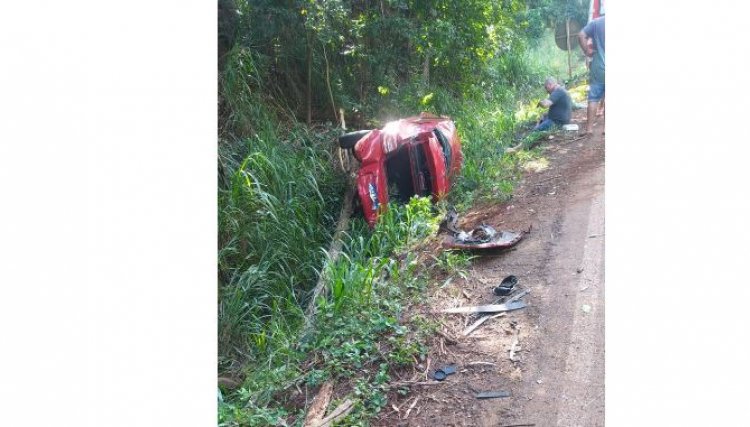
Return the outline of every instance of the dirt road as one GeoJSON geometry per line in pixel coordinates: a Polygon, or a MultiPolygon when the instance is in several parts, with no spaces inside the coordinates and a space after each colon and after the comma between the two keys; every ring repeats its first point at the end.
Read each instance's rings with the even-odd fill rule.
{"type": "MultiPolygon", "coordinates": [[[[600,121],[591,137],[575,140],[575,136],[559,137],[544,143],[544,156],[549,163],[532,164],[511,201],[502,205],[478,207],[462,218],[461,228],[468,229],[483,222],[498,229],[519,230],[533,226],[531,233],[512,250],[497,255],[483,256],[475,261],[466,279],[439,288],[431,301],[433,307],[450,307],[493,303],[492,288],[509,274],[519,277],[518,287],[532,291],[524,298],[529,307],[486,322],[467,338],[460,334],[471,320],[467,315],[437,315],[447,336],[459,337],[456,344],[439,337],[431,351],[428,371],[447,363],[456,363],[459,371],[441,383],[428,382],[412,388],[409,394],[393,399],[395,408],[412,408],[407,419],[403,410],[383,413],[376,425],[451,426],[501,426],[522,425],[574,427],[604,426],[604,138],[600,121]],[[510,391],[511,397],[485,400],[475,399],[476,391],[510,391]]],[[[578,111],[575,117],[580,121],[585,112],[578,111]]]]}

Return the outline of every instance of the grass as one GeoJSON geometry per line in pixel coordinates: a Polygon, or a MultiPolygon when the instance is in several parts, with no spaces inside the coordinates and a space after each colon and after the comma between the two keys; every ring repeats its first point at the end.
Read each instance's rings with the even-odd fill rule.
{"type": "Polygon", "coordinates": [[[427,329],[409,330],[399,319],[405,300],[421,293],[427,283],[412,253],[399,260],[394,255],[436,233],[438,220],[428,199],[414,198],[408,205],[391,209],[379,218],[375,231],[363,233],[367,226],[362,219],[358,219],[344,245],[344,256],[326,266],[330,298],[319,301],[316,329],[299,343],[295,340],[274,343],[276,350],[262,367],[257,367],[250,372],[242,388],[220,404],[219,425],[275,425],[279,417],[294,423],[300,423],[302,414],[283,390],[296,385],[311,391],[330,377],[349,388],[349,394],[356,399],[355,409],[347,418],[344,425],[362,425],[386,404],[390,369],[414,362],[414,358],[425,355],[424,337],[427,329]]]}
{"type": "Polygon", "coordinates": [[[262,133],[239,142],[231,148],[221,148],[224,157],[233,158],[227,152],[233,149],[247,154],[239,164],[229,164],[226,168],[231,179],[228,188],[219,191],[219,275],[220,279],[219,338],[220,367],[228,369],[256,359],[269,349],[282,347],[302,320],[301,306],[304,302],[306,292],[317,279],[317,272],[323,260],[323,252],[309,249],[324,247],[329,240],[341,202],[338,196],[342,192],[343,180],[335,175],[332,166],[333,160],[327,153],[328,138],[324,135],[316,135],[297,127],[286,134],[287,142],[282,144],[275,133],[262,133]]]}

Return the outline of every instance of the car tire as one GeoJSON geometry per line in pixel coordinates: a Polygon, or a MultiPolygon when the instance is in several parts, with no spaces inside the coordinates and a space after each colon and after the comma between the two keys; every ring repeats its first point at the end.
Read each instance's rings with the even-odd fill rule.
{"type": "Polygon", "coordinates": [[[359,130],[361,131],[352,132],[342,135],[338,138],[339,146],[344,149],[353,148],[360,139],[372,131],[370,130],[359,130]]]}

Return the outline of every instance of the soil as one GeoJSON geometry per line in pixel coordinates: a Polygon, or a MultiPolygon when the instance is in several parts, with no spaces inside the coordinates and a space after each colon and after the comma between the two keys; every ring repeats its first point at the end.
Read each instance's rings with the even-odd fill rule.
{"type": "MultiPolygon", "coordinates": [[[[509,203],[476,207],[462,217],[458,225],[466,231],[483,222],[499,230],[520,231],[532,227],[531,233],[513,248],[504,252],[480,255],[471,265],[465,279],[437,285],[428,305],[433,309],[489,304],[498,300],[491,290],[510,274],[518,277],[517,290],[531,290],[523,299],[529,306],[487,321],[465,338],[461,332],[477,318],[462,314],[433,314],[443,326],[443,335],[436,336],[427,361],[400,380],[419,381],[409,386],[407,395],[392,393],[387,407],[373,424],[380,426],[517,426],[604,426],[604,132],[604,120],[599,118],[592,136],[558,135],[543,143],[543,156],[549,161],[530,165],[509,203]],[[428,377],[436,368],[450,363],[457,364],[457,372],[440,383],[428,377]],[[477,400],[474,395],[484,391],[508,391],[511,397],[477,400]]],[[[574,111],[574,120],[582,130],[585,124],[585,110],[574,111]]]]}

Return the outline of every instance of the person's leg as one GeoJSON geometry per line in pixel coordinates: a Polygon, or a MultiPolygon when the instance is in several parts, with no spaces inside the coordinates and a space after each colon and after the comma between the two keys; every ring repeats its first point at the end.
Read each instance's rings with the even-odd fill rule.
{"type": "Polygon", "coordinates": [[[545,131],[549,129],[553,126],[554,122],[548,118],[544,118],[532,131],[545,131]]]}
{"type": "Polygon", "coordinates": [[[600,117],[604,116],[605,106],[605,97],[602,97],[601,101],[599,102],[599,106],[597,110],[596,116],[599,117],[600,117]]]}
{"type": "Polygon", "coordinates": [[[597,110],[599,106],[599,102],[604,96],[604,84],[600,83],[590,83],[589,87],[586,130],[585,133],[589,134],[593,132],[593,126],[597,110]]]}

